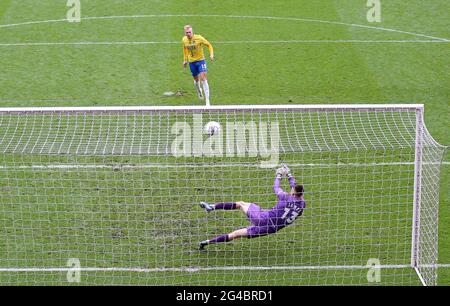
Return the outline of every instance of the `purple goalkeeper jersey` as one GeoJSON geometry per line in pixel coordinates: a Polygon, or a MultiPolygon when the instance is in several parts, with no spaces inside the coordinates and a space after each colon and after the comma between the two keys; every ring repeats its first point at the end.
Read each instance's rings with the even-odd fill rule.
{"type": "MultiPolygon", "coordinates": [[[[273,189],[278,199],[278,203],[273,208],[268,211],[269,224],[273,226],[278,230],[294,222],[297,217],[302,215],[304,209],[306,205],[305,201],[298,198],[288,193],[283,191],[280,187],[281,179],[276,178],[274,182],[273,189]]],[[[292,175],[289,179],[290,186],[291,188],[295,186],[295,180],[292,175]]]]}

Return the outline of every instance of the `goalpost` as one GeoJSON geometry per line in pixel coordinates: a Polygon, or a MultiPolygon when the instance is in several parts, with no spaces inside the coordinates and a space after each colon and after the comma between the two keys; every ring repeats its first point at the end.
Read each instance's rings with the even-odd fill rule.
{"type": "MultiPolygon", "coordinates": [[[[442,159],[445,148],[434,141],[424,125],[422,104],[396,105],[313,105],[176,107],[0,108],[0,284],[56,285],[76,283],[101,285],[116,284],[161,285],[373,285],[437,285],[439,183],[442,159]],[[197,243],[250,225],[241,211],[215,211],[207,213],[198,206],[199,202],[253,202],[268,210],[277,203],[272,188],[276,169],[283,163],[287,164],[298,182],[305,186],[306,210],[293,224],[272,235],[211,245],[201,252],[197,243]],[[211,121],[220,122],[220,131],[212,136],[205,133],[204,126],[211,121]]],[[[283,179],[282,189],[289,191],[287,180],[283,179]]]]}

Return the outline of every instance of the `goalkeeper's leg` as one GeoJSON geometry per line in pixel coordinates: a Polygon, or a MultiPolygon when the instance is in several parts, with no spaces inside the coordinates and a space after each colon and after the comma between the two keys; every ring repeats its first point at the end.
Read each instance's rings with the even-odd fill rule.
{"type": "Polygon", "coordinates": [[[237,208],[237,204],[234,202],[221,202],[213,204],[210,204],[206,202],[200,202],[200,207],[204,209],[208,212],[210,212],[217,209],[228,210],[233,210],[237,208]]]}
{"type": "Polygon", "coordinates": [[[241,209],[246,215],[249,208],[252,203],[242,202],[244,201],[240,201],[238,202],[219,202],[214,204],[210,204],[206,202],[200,202],[200,207],[204,209],[208,212],[215,210],[230,210],[241,209]]]}
{"type": "Polygon", "coordinates": [[[211,244],[228,242],[238,238],[247,237],[247,228],[243,228],[245,229],[240,229],[226,235],[221,235],[213,239],[200,242],[199,247],[202,250],[207,245],[211,244]]]}

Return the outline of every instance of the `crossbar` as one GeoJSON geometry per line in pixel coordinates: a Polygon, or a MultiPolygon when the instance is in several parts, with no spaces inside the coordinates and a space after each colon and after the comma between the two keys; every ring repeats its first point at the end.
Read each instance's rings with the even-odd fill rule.
{"type": "Polygon", "coordinates": [[[260,110],[271,110],[275,111],[284,110],[297,111],[304,112],[313,110],[316,111],[371,111],[396,110],[423,110],[424,104],[341,104],[329,105],[307,104],[301,105],[297,104],[295,105],[235,105],[201,106],[121,106],[87,107],[24,107],[0,108],[0,113],[7,113],[38,112],[42,113],[49,112],[141,112],[139,111],[147,112],[170,111],[176,112],[187,111],[222,111],[245,110],[255,111],[260,110]]]}

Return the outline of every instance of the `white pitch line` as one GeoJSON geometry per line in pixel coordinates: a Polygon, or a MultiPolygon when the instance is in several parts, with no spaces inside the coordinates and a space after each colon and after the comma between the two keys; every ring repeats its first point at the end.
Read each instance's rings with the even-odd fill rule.
{"type": "Polygon", "coordinates": [[[81,46],[85,45],[89,46],[90,45],[145,45],[150,45],[173,44],[179,44],[179,42],[171,41],[163,41],[159,42],[155,41],[144,41],[138,42],[127,41],[123,42],[45,42],[23,43],[0,43],[0,46],[6,47],[11,46],[62,46],[81,45],[81,46]]]}
{"type": "MultiPolygon", "coordinates": [[[[260,164],[236,163],[237,164],[229,163],[222,163],[178,164],[147,163],[140,165],[133,165],[121,164],[60,164],[38,165],[3,166],[0,166],[0,169],[5,170],[11,170],[15,169],[24,170],[44,170],[61,169],[65,170],[78,169],[101,169],[124,170],[133,170],[159,168],[178,168],[182,167],[187,168],[211,168],[216,167],[223,168],[246,167],[251,167],[260,168],[260,164]]],[[[319,163],[289,164],[290,167],[367,167],[390,166],[394,166],[407,165],[412,166],[415,162],[393,162],[389,163],[339,163],[335,164],[319,163]]],[[[450,162],[443,162],[442,165],[450,165],[450,162]]]]}
{"type": "MultiPolygon", "coordinates": [[[[77,268],[79,269],[71,268],[39,268],[35,267],[21,268],[0,268],[0,272],[66,272],[70,271],[91,272],[132,272],[145,273],[168,272],[186,272],[217,271],[249,270],[261,270],[265,271],[269,270],[273,271],[280,270],[284,271],[289,270],[365,270],[373,267],[354,265],[337,265],[333,266],[234,266],[212,267],[184,267],[162,268],[127,268],[113,267],[107,268],[95,267],[77,268]]],[[[382,269],[398,269],[411,268],[411,265],[405,264],[400,264],[396,265],[382,265],[376,266],[382,269]]],[[[422,266],[425,268],[449,268],[450,264],[438,264],[432,265],[422,266]]]]}
{"type": "MultiPolygon", "coordinates": [[[[180,14],[176,15],[172,14],[163,14],[161,15],[140,15],[118,16],[111,16],[87,17],[81,18],[81,21],[86,20],[122,19],[152,18],[167,18],[190,17],[223,18],[246,19],[255,19],[272,20],[304,22],[318,23],[336,25],[340,25],[374,30],[391,32],[416,36],[417,37],[422,37],[435,40],[450,41],[449,39],[431,36],[429,35],[394,29],[357,24],[323,20],[303,18],[289,17],[263,16],[249,16],[227,15],[221,15],[189,14],[180,14]]],[[[27,25],[32,25],[44,23],[51,23],[68,22],[67,19],[58,19],[56,20],[30,21],[21,23],[11,24],[4,24],[0,25],[0,29],[27,25]]]]}
{"type": "MultiPolygon", "coordinates": [[[[92,271],[119,272],[142,272],[146,273],[163,272],[189,272],[212,271],[246,270],[314,270],[359,269],[367,269],[370,267],[364,266],[341,265],[339,266],[235,266],[213,267],[195,267],[161,268],[101,268],[91,267],[93,268],[81,268],[75,270],[82,271],[88,272],[92,271]]],[[[0,272],[60,272],[73,271],[73,268],[0,268],[0,272]]],[[[399,268],[410,268],[410,265],[382,265],[380,268],[394,269],[399,268]]]]}
{"type": "Polygon", "coordinates": [[[450,264],[438,264],[437,267],[440,268],[450,268],[450,264]]]}
{"type": "MultiPolygon", "coordinates": [[[[265,41],[210,41],[214,44],[351,44],[355,43],[366,44],[390,44],[413,43],[431,43],[435,44],[450,43],[450,41],[434,40],[277,40],[271,41],[267,40],[265,41]]],[[[96,42],[83,41],[79,42],[40,42],[18,43],[0,43],[0,47],[41,46],[92,46],[131,45],[165,45],[180,44],[176,41],[126,41],[104,42],[96,42]]]]}
{"type": "Polygon", "coordinates": [[[229,44],[248,43],[268,44],[275,43],[291,43],[295,44],[308,43],[450,43],[450,41],[438,40],[390,40],[385,40],[279,40],[271,41],[267,40],[255,41],[232,41],[214,42],[220,44],[226,44],[231,43],[229,44]]]}

